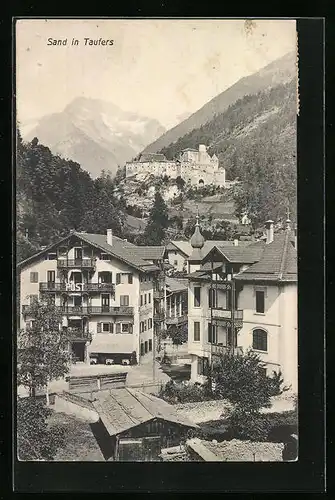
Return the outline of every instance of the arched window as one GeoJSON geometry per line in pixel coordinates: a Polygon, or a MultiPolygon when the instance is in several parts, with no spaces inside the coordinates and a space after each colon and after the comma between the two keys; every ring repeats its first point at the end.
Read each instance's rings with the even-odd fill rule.
{"type": "Polygon", "coordinates": [[[261,351],[267,351],[267,332],[261,329],[255,329],[253,332],[253,346],[252,344],[253,349],[261,351]]]}
{"type": "Polygon", "coordinates": [[[199,181],[199,185],[204,185],[204,183],[203,179],[200,179],[199,181]]]}

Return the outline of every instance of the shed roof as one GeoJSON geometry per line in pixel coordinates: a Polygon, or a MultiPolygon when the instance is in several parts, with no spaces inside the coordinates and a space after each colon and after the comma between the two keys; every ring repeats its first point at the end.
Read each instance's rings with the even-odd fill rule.
{"type": "Polygon", "coordinates": [[[109,394],[101,393],[97,393],[97,399],[92,403],[106,429],[110,436],[114,436],[153,419],[157,418],[187,427],[197,427],[197,425],[185,417],[179,415],[173,406],[158,398],[152,395],[143,393],[139,391],[129,388],[121,388],[119,389],[110,389],[109,394]]]}

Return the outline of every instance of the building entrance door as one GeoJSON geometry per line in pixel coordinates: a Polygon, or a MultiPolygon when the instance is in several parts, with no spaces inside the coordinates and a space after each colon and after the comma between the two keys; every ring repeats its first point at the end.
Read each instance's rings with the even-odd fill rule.
{"type": "Polygon", "coordinates": [[[85,360],[85,342],[72,342],[72,354],[76,362],[84,362],[85,360]]]}
{"type": "Polygon", "coordinates": [[[83,252],[82,248],[75,248],[74,251],[75,261],[75,265],[77,265],[77,263],[80,267],[83,256],[83,252]]]}
{"type": "Polygon", "coordinates": [[[110,298],[109,294],[102,294],[101,297],[101,302],[102,312],[109,312],[110,302],[110,298]]]}

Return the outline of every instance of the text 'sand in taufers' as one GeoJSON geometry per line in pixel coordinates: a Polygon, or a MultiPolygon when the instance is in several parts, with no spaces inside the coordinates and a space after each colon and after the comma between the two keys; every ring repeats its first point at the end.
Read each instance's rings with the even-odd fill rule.
{"type": "Polygon", "coordinates": [[[68,38],[60,39],[55,39],[50,36],[47,40],[47,45],[52,46],[77,46],[81,45],[90,46],[114,46],[114,40],[110,39],[104,39],[100,38],[98,39],[84,38],[80,41],[79,39],[73,38],[70,41],[68,38]]]}

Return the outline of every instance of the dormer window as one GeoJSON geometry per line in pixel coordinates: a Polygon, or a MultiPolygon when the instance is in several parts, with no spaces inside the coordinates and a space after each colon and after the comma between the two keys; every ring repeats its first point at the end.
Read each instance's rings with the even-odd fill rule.
{"type": "Polygon", "coordinates": [[[103,260],[107,261],[111,260],[110,255],[106,253],[101,253],[100,257],[102,261],[103,260]]]}

